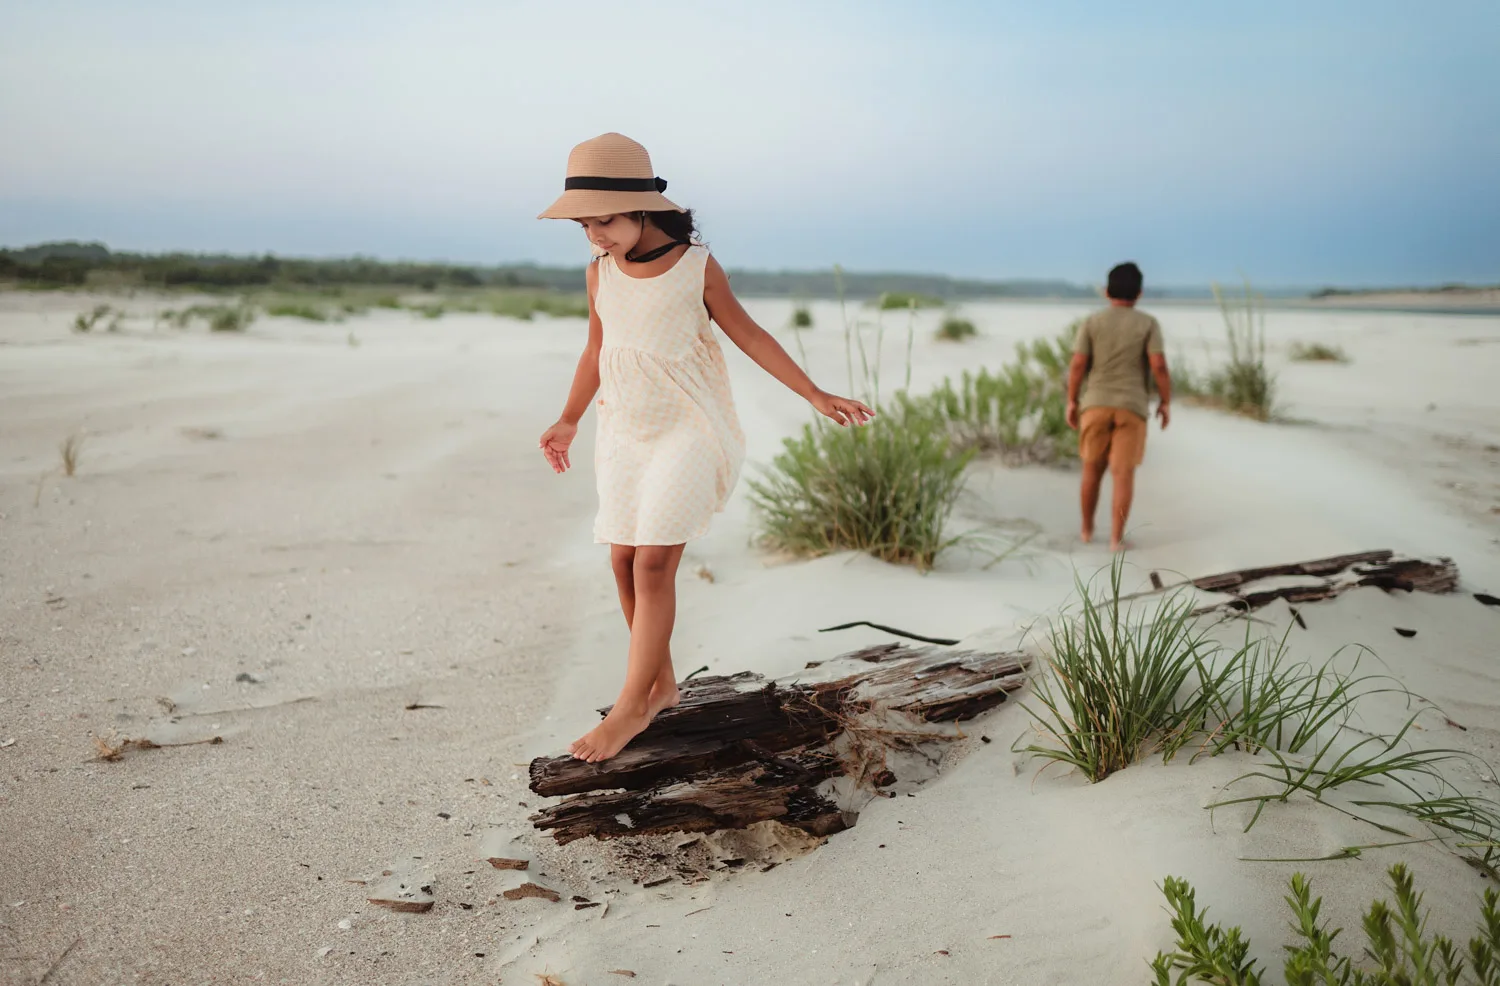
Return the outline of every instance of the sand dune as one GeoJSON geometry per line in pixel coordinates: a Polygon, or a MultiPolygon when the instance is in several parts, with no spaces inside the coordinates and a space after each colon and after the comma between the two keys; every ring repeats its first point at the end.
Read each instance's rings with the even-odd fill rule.
{"type": "MultiPolygon", "coordinates": [[[[244,336],[153,329],[147,297],[117,335],[74,335],[67,326],[89,298],[6,294],[0,311],[0,744],[0,909],[0,955],[15,982],[33,982],[72,944],[52,981],[379,983],[607,982],[710,983],[1133,983],[1172,937],[1156,886],[1168,874],[1191,878],[1216,917],[1242,924],[1273,963],[1285,937],[1281,895],[1293,869],[1309,872],[1337,922],[1352,930],[1391,861],[1407,860],[1428,892],[1436,926],[1466,934],[1485,881],[1449,851],[1428,843],[1309,865],[1241,862],[1240,857],[1305,857],[1381,840],[1371,827],[1310,803],[1278,806],[1247,834],[1238,810],[1202,811],[1245,766],[1243,758],[1134,767],[1094,786],[1011,752],[1029,721],[1013,704],[965,728],[995,741],[961,743],[932,782],[866,806],[857,826],[815,849],[762,834],[710,838],[662,860],[626,843],[554,846],[528,829],[527,760],[563,749],[618,689],[626,638],[603,553],[591,543],[591,440],[580,442],[575,473],[555,478],[535,451],[535,437],[559,409],[582,338],[581,322],[379,313],[334,326],[263,318],[244,336]],[[127,752],[119,762],[97,762],[92,737],[223,743],[127,752]],[[366,901],[430,886],[431,912],[402,915],[366,901]],[[56,475],[60,440],[85,433],[76,476],[56,475]],[[562,893],[563,903],[501,896],[527,879],[562,893]],[[483,860],[512,851],[531,857],[528,872],[495,870],[483,860]],[[711,870],[727,854],[781,865],[711,870]],[[609,906],[573,910],[574,894],[609,906]],[[679,861],[709,878],[684,882],[679,861]]],[[[1207,572],[1376,547],[1456,558],[1468,590],[1500,588],[1500,318],[1276,311],[1267,323],[1291,424],[1263,425],[1183,406],[1167,434],[1154,431],[1138,486],[1131,571],[1207,572]],[[1339,343],[1350,365],[1286,364],[1291,341],[1339,343]]],[[[782,674],[887,636],[866,628],[820,636],[817,628],[863,618],[979,643],[1016,639],[1068,602],[1075,577],[1109,564],[1104,550],[1075,546],[1075,473],[977,465],[955,523],[1036,535],[1025,551],[999,565],[956,551],[927,576],[852,555],[789,564],[757,552],[743,486],[714,532],[686,553],[674,653],[679,669],[782,674]]],[[[1294,653],[1318,661],[1355,642],[1467,730],[1430,720],[1431,740],[1500,762],[1500,614],[1468,597],[1391,597],[1363,590],[1305,610],[1294,653]]],[[[1059,330],[1084,307],[1017,303],[966,306],[983,335],[963,347],[930,342],[932,314],[919,322],[912,385],[921,389],[971,363],[1008,358],[1015,342],[1059,330]]],[[[729,356],[752,462],[766,462],[809,412],[736,353],[729,356]]],[[[836,305],[820,304],[804,341],[813,375],[831,390],[847,387],[836,305]]],[[[1219,335],[1216,311],[1183,306],[1160,313],[1174,360],[1200,361],[1219,335]]],[[[882,376],[893,391],[903,377],[905,315],[887,318],[882,376]]],[[[768,328],[786,324],[789,302],[749,305],[768,328]]],[[[1400,711],[1374,705],[1370,728],[1384,729],[1400,711]]],[[[1262,614],[1273,633],[1291,617],[1277,606],[1262,614]]],[[[1493,776],[1462,780],[1492,791],[1493,776]]]]}

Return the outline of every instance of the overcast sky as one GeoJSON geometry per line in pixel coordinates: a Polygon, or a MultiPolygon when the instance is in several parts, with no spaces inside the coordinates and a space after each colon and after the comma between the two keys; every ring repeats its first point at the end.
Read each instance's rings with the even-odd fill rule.
{"type": "Polygon", "coordinates": [[[575,226],[532,218],[559,192],[570,146],[609,129],[645,142],[674,199],[697,209],[708,241],[728,267],[916,270],[985,277],[1053,276],[1095,282],[1112,262],[1133,257],[1159,285],[1249,276],[1267,286],[1500,280],[1500,4],[1492,0],[1310,0],[1085,2],[823,2],[819,0],[568,2],[113,0],[0,0],[0,246],[63,238],[104,239],[111,247],[581,264],[587,252],[575,226]]]}

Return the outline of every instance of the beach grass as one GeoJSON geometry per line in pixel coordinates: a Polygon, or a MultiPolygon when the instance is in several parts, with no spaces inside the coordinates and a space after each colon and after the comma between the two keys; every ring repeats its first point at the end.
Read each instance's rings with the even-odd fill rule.
{"type": "Polygon", "coordinates": [[[85,334],[91,332],[99,323],[105,317],[113,310],[109,304],[101,304],[94,307],[91,312],[78,314],[75,318],[72,327],[74,332],[85,334]]]}
{"type": "Polygon", "coordinates": [[[1263,302],[1246,281],[1243,294],[1232,296],[1223,292],[1217,283],[1213,285],[1213,292],[1223,320],[1229,355],[1227,362],[1211,369],[1203,380],[1195,386],[1190,385],[1184,393],[1192,399],[1261,421],[1270,420],[1275,410],[1276,383],[1274,373],[1267,368],[1263,302]]]}
{"type": "Polygon", "coordinates": [[[791,327],[799,329],[805,329],[812,328],[814,324],[813,317],[809,308],[805,305],[797,305],[794,309],[791,318],[791,327]]]}
{"type": "Polygon", "coordinates": [[[979,335],[973,321],[955,316],[945,318],[936,332],[936,338],[940,341],[960,342],[979,335]]]}
{"type": "Polygon", "coordinates": [[[973,451],[956,448],[941,421],[907,398],[917,303],[908,297],[905,384],[888,400],[882,400],[881,382],[884,324],[877,318],[872,356],[857,318],[851,321],[844,297],[841,268],[835,267],[850,391],[876,410],[876,418],[862,426],[841,427],[819,416],[797,436],[783,440],[783,448],[759,477],[746,481],[758,520],[758,541],[765,547],[804,558],[848,550],[861,551],[890,562],[911,564],[921,570],[930,568],[939,554],[963,538],[946,536],[945,528],[964,486],[964,473],[973,451]]]}
{"type": "Polygon", "coordinates": [[[784,446],[761,478],[749,480],[750,497],[760,516],[760,541],[768,548],[806,557],[848,550],[865,552],[886,561],[911,564],[921,570],[929,569],[940,552],[955,541],[945,537],[944,527],[964,486],[964,471],[970,455],[953,447],[939,422],[925,414],[906,414],[896,406],[885,408],[867,426],[843,427],[821,421],[805,426],[800,436],[784,440],[784,446]]]}
{"type": "Polygon", "coordinates": [[[1314,343],[1294,342],[1289,351],[1289,359],[1298,362],[1325,362],[1348,363],[1350,359],[1346,352],[1339,346],[1320,343],[1314,343]]]}
{"type": "Polygon", "coordinates": [[[996,453],[1013,462],[1057,462],[1077,454],[1077,435],[1066,422],[1066,378],[1077,322],[1054,338],[1045,338],[1018,345],[1016,359],[994,371],[987,368],[964,372],[957,382],[947,378],[920,401],[923,408],[942,422],[957,445],[983,453],[996,453]]]}
{"type": "Polygon", "coordinates": [[[1413,833],[1379,821],[1370,811],[1402,813],[1489,871],[1500,861],[1500,803],[1462,791],[1448,779],[1447,767],[1474,766],[1487,776],[1492,770],[1472,754],[1451,748],[1415,746],[1411,743],[1431,705],[1388,676],[1360,673],[1358,655],[1349,663],[1336,654],[1321,666],[1286,660],[1286,641],[1255,634],[1248,624],[1243,642],[1233,649],[1210,637],[1193,611],[1192,595],[1178,589],[1143,607],[1122,593],[1122,561],[1110,567],[1107,590],[1097,598],[1080,580],[1078,610],[1050,624],[1047,669],[1035,682],[1035,708],[1027,706],[1042,740],[1023,749],[1046,762],[1070,765],[1094,783],[1153,754],[1167,761],[1192,746],[1191,760],[1236,751],[1253,756],[1250,768],[1224,785],[1223,797],[1205,806],[1211,811],[1239,806],[1249,810],[1243,829],[1250,831],[1270,805],[1300,797],[1331,806],[1382,831],[1411,839],[1413,833]],[[1375,694],[1394,694],[1415,711],[1394,734],[1375,733],[1350,725],[1365,699],[1375,694]],[[1337,804],[1331,794],[1358,791],[1355,799],[1337,804]],[[1230,790],[1250,781],[1251,793],[1236,795],[1230,790]]]}
{"type": "MultiPolygon", "coordinates": [[[[1428,915],[1409,869],[1396,863],[1386,871],[1395,900],[1375,899],[1364,912],[1361,926],[1366,942],[1357,959],[1335,952],[1335,943],[1344,929],[1331,929],[1322,916],[1323,898],[1313,898],[1311,882],[1300,871],[1291,875],[1286,903],[1290,911],[1294,943],[1284,946],[1283,979],[1284,983],[1335,986],[1454,986],[1459,983],[1486,986],[1500,981],[1500,892],[1486,887],[1480,899],[1478,932],[1462,949],[1446,936],[1428,931],[1428,915]]],[[[1272,982],[1262,965],[1252,957],[1251,941],[1238,926],[1225,927],[1207,920],[1208,908],[1199,908],[1193,887],[1185,880],[1168,876],[1162,886],[1176,939],[1172,950],[1160,952],[1150,966],[1157,986],[1194,982],[1256,986],[1272,982]]]]}
{"type": "Polygon", "coordinates": [[[326,308],[303,302],[289,301],[273,302],[265,307],[265,314],[272,317],[291,317],[320,323],[334,320],[337,316],[326,308]]]}
{"type": "Polygon", "coordinates": [[[882,311],[889,310],[905,310],[913,307],[921,309],[926,308],[944,308],[945,302],[941,297],[914,292],[894,291],[880,294],[874,301],[875,306],[882,311]]]}

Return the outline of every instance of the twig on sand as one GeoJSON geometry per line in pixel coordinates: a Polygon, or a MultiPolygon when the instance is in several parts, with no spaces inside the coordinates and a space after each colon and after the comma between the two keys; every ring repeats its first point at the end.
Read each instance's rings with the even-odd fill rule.
{"type": "Polygon", "coordinates": [[[705,665],[687,675],[683,680],[686,681],[691,680],[696,676],[704,672],[709,670],[709,665],[705,665]]]}
{"type": "Polygon", "coordinates": [[[956,639],[929,637],[875,623],[861,620],[819,630],[820,633],[832,632],[860,626],[867,626],[880,631],[932,644],[950,646],[958,644],[960,641],[956,639]]]}
{"type": "Polygon", "coordinates": [[[112,762],[121,760],[126,752],[133,750],[145,750],[196,745],[220,745],[224,742],[222,736],[215,736],[199,740],[170,743],[157,743],[149,739],[141,738],[127,738],[114,745],[96,735],[93,740],[99,754],[92,760],[112,762]]]}
{"type": "Polygon", "coordinates": [[[81,941],[81,937],[77,937],[69,944],[37,982],[37,986],[43,986],[50,981],[69,955],[81,941]]]}

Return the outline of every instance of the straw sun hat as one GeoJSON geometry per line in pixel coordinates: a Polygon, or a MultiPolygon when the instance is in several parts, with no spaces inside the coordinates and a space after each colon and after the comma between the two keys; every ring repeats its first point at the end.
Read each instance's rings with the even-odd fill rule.
{"type": "Polygon", "coordinates": [[[662,195],[668,182],[655,176],[648,153],[642,145],[618,133],[607,133],[574,146],[568,159],[564,193],[537,218],[546,219],[576,219],[642,211],[686,211],[662,195]]]}

